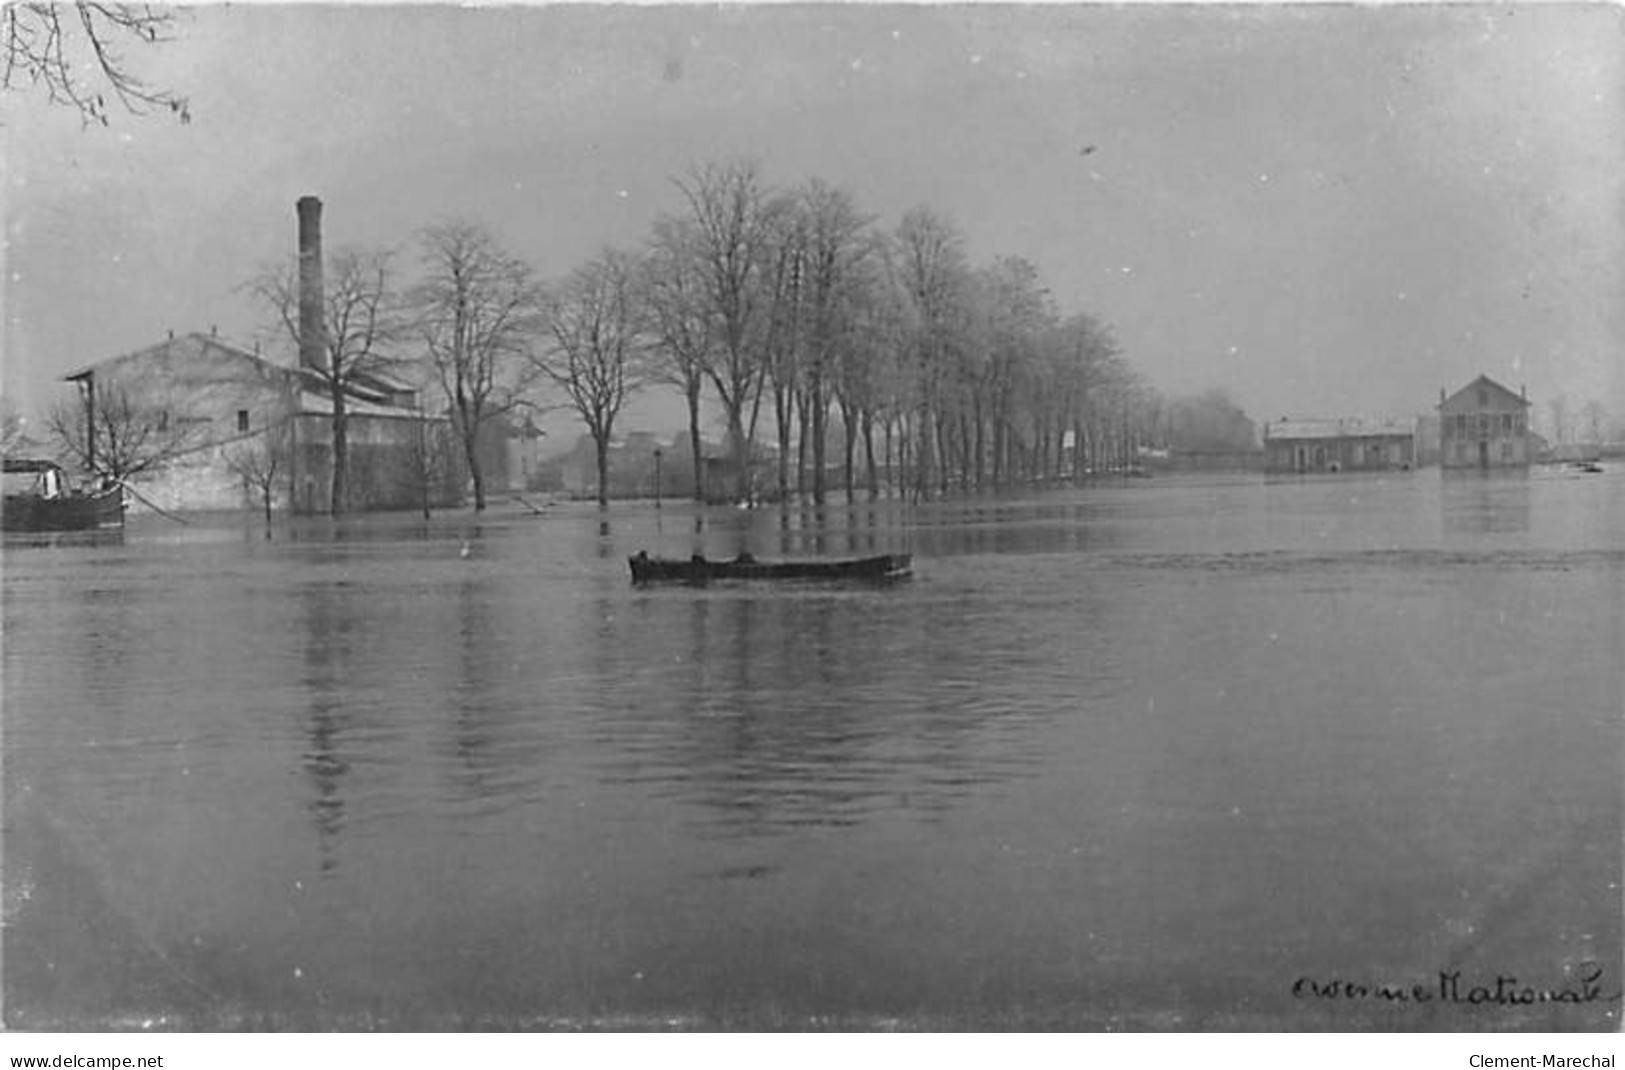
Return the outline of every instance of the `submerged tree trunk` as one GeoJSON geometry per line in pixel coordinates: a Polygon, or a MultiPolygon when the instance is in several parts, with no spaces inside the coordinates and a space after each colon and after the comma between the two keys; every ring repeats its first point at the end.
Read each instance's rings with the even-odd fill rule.
{"type": "Polygon", "coordinates": [[[893,441],[893,418],[888,414],[884,421],[883,429],[884,435],[884,451],[886,475],[887,493],[895,496],[897,487],[898,469],[894,456],[893,441]]]}
{"type": "Polygon", "coordinates": [[[777,477],[780,500],[785,502],[789,497],[790,417],[791,403],[789,387],[781,384],[774,384],[774,402],[779,454],[777,461],[777,477]]]}
{"type": "Polygon", "coordinates": [[[694,480],[693,495],[695,502],[703,502],[705,497],[700,418],[700,406],[701,384],[696,379],[686,391],[689,419],[689,432],[694,480]]]}
{"type": "Polygon", "coordinates": [[[808,464],[807,459],[809,444],[810,427],[807,392],[798,388],[795,395],[795,406],[797,425],[796,495],[798,499],[805,497],[808,492],[807,483],[808,464]]]}
{"type": "Polygon", "coordinates": [[[932,421],[934,428],[928,429],[928,433],[934,429],[938,473],[937,487],[939,496],[946,497],[949,489],[949,452],[947,446],[947,421],[939,415],[932,421]]]}
{"type": "Polygon", "coordinates": [[[841,407],[844,440],[843,475],[846,501],[850,504],[855,500],[854,459],[857,429],[851,409],[843,403],[841,407]]]}
{"type": "Polygon", "coordinates": [[[987,473],[986,468],[986,434],[982,400],[979,392],[973,401],[975,478],[974,483],[979,490],[986,486],[987,473]]]}
{"type": "MultiPolygon", "coordinates": [[[[469,429],[470,424],[466,417],[463,421],[464,429],[461,436],[466,460],[469,466],[469,473],[473,488],[475,501],[473,509],[477,512],[483,512],[486,506],[484,475],[481,466],[477,446],[477,432],[469,429]]],[[[476,422],[473,426],[478,427],[476,422]]]]}
{"type": "Polygon", "coordinates": [[[861,415],[861,428],[865,457],[868,500],[872,502],[879,498],[879,486],[873,436],[873,414],[865,409],[861,415]]]}
{"type": "Polygon", "coordinates": [[[605,428],[603,433],[595,435],[595,447],[598,487],[597,501],[600,509],[607,509],[609,502],[608,471],[609,429],[605,428]]]}
{"type": "Polygon", "coordinates": [[[815,504],[824,505],[826,500],[826,449],[828,404],[823,391],[821,372],[815,368],[814,378],[809,392],[812,420],[813,476],[813,499],[815,504]]]}
{"type": "Polygon", "coordinates": [[[331,397],[333,409],[331,426],[332,436],[332,463],[330,509],[332,515],[337,516],[345,512],[348,505],[348,485],[347,472],[348,464],[347,417],[346,400],[340,383],[335,376],[332,383],[331,397]]]}
{"type": "Polygon", "coordinates": [[[961,407],[958,423],[958,432],[960,452],[960,484],[962,491],[970,490],[973,468],[971,452],[972,440],[969,414],[961,407]]]}

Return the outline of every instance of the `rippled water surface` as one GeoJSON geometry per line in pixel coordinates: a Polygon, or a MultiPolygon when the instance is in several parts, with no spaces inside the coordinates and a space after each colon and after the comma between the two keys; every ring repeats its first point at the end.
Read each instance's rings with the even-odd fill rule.
{"type": "Polygon", "coordinates": [[[5,1019],[27,1029],[151,1023],[180,1027],[425,1028],[601,1026],[1342,1029],[1614,1029],[1619,1019],[1625,589],[1625,469],[1594,477],[1539,470],[1525,477],[1161,478],[1018,498],[699,514],[684,504],[498,510],[493,516],[371,517],[279,527],[271,540],[243,517],[138,520],[120,541],[8,540],[4,562],[5,1019]],[[624,557],[640,550],[786,556],[912,550],[917,575],[896,586],[631,587],[624,557]],[[1466,1003],[1504,977],[1552,1001],[1466,1003]],[[1324,995],[1332,981],[1404,989],[1410,998],[1324,995]]]}

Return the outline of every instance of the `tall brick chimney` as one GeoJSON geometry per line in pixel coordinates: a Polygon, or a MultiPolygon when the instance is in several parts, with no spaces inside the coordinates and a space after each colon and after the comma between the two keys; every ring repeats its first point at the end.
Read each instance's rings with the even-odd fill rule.
{"type": "Polygon", "coordinates": [[[301,367],[323,369],[327,366],[321,239],[321,202],[317,197],[306,195],[297,201],[299,262],[298,269],[299,336],[299,362],[301,367]]]}

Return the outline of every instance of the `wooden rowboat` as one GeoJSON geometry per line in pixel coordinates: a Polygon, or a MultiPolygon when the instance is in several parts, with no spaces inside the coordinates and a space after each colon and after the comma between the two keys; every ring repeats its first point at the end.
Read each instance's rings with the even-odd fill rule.
{"type": "Polygon", "coordinates": [[[730,560],[710,560],[698,555],[686,560],[655,558],[642,551],[629,559],[633,583],[680,582],[699,584],[720,580],[880,581],[899,579],[911,574],[911,554],[886,554],[853,559],[761,562],[746,554],[730,560]]]}
{"type": "Polygon", "coordinates": [[[122,527],[124,520],[123,490],[116,486],[85,489],[69,486],[65,472],[54,462],[46,460],[5,458],[3,464],[5,490],[3,507],[0,511],[0,528],[7,532],[39,532],[80,531],[122,527]]]}

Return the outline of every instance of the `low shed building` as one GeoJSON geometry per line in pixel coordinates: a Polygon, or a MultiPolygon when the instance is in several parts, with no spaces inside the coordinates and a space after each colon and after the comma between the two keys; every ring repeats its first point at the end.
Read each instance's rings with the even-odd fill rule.
{"type": "Polygon", "coordinates": [[[1415,431],[1412,422],[1392,420],[1373,421],[1350,418],[1306,419],[1283,419],[1264,425],[1265,470],[1272,473],[1298,473],[1383,470],[1408,470],[1416,464],[1415,431]]]}

